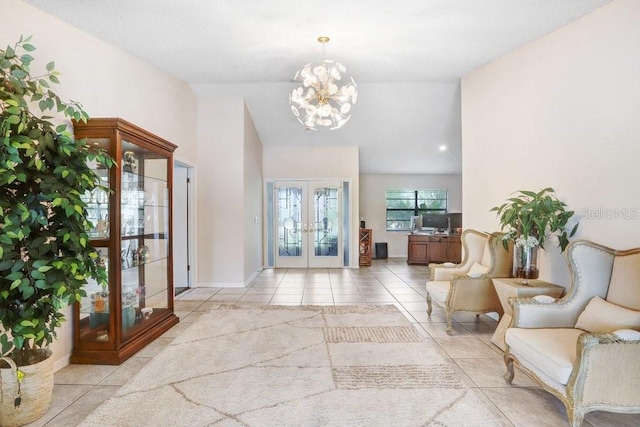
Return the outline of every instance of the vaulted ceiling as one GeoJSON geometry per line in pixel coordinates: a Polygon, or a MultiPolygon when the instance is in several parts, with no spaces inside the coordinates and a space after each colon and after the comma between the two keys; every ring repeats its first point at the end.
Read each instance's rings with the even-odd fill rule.
{"type": "Polygon", "coordinates": [[[360,149],[361,173],[461,173],[460,78],[467,73],[598,8],[612,0],[325,0],[320,2],[284,0],[90,0],[25,0],[31,4],[191,84],[198,96],[223,95],[244,97],[264,145],[358,145],[360,149]],[[296,85],[291,81],[297,70],[307,63],[321,59],[322,49],[316,38],[327,35],[332,39],[325,47],[325,55],[343,63],[358,84],[359,96],[349,123],[337,130],[308,131],[294,119],[288,104],[288,94],[296,85]]]}

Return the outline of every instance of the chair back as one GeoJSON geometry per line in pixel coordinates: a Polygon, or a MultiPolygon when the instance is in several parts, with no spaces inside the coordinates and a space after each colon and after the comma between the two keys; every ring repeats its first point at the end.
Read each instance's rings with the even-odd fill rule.
{"type": "Polygon", "coordinates": [[[489,269],[486,274],[490,277],[502,278],[511,277],[513,272],[512,268],[513,260],[513,242],[509,241],[508,249],[503,248],[502,234],[491,234],[488,239],[485,249],[485,256],[488,256],[489,261],[488,262],[489,269]]]}
{"type": "Polygon", "coordinates": [[[571,276],[571,284],[566,294],[562,299],[564,315],[567,316],[568,321],[574,324],[580,314],[591,299],[596,296],[606,299],[611,277],[616,251],[610,248],[585,240],[578,240],[570,243],[565,250],[565,257],[571,276]]]}
{"type": "Polygon", "coordinates": [[[606,300],[614,304],[626,307],[635,310],[640,311],[640,248],[630,249],[632,250],[620,251],[616,251],[608,290],[606,300]]]}
{"type": "Polygon", "coordinates": [[[461,238],[463,248],[463,259],[460,265],[463,268],[469,269],[473,263],[477,262],[482,264],[482,261],[485,248],[489,238],[489,234],[470,229],[463,231],[461,238]]]}

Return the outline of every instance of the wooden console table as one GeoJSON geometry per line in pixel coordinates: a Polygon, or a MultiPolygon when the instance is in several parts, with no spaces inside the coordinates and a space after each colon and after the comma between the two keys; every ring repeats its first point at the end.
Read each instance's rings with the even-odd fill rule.
{"type": "Polygon", "coordinates": [[[461,239],[459,235],[440,235],[418,234],[409,234],[408,239],[408,255],[407,264],[418,264],[427,265],[432,262],[441,263],[445,262],[460,263],[461,259],[461,239]]]}
{"type": "Polygon", "coordinates": [[[491,341],[494,344],[504,351],[505,349],[505,334],[507,329],[510,325],[512,318],[512,314],[511,307],[508,303],[508,299],[512,297],[522,298],[531,297],[539,295],[547,295],[556,298],[561,297],[565,289],[563,287],[540,280],[530,280],[528,285],[522,284],[522,279],[516,278],[494,278],[492,281],[504,311],[504,313],[495,331],[491,341]]]}

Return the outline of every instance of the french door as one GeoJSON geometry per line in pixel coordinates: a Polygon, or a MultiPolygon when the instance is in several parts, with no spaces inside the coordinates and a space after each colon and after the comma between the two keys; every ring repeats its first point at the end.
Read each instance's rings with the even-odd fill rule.
{"type": "Polygon", "coordinates": [[[275,236],[275,266],[279,268],[337,268],[342,267],[342,233],[341,224],[342,190],[340,181],[277,181],[274,188],[275,236]]]}

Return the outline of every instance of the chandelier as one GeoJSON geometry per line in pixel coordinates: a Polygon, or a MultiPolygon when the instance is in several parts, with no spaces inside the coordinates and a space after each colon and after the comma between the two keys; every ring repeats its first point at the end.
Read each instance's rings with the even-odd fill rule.
{"type": "MultiPolygon", "coordinates": [[[[333,60],[323,59],[321,63],[317,65],[309,63],[296,73],[293,81],[302,82],[302,86],[297,87],[290,93],[289,100],[292,111],[300,123],[308,129],[317,130],[317,126],[329,127],[331,131],[342,127],[351,117],[350,113],[352,106],[357,100],[357,91],[355,82],[352,77],[348,79],[342,74],[346,73],[346,68],[341,64],[333,60]],[[346,81],[344,85],[340,85],[344,77],[346,81]]],[[[324,58],[324,46],[329,41],[329,37],[320,37],[316,40],[322,44],[324,58]]]]}

